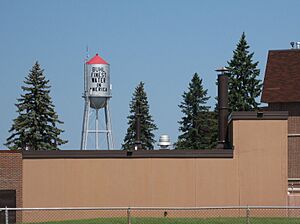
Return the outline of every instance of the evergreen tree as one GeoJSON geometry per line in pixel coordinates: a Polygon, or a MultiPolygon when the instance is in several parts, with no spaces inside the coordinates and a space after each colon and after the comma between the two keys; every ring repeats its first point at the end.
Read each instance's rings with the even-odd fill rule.
{"type": "Polygon", "coordinates": [[[202,80],[196,72],[189,84],[188,91],[182,94],[183,100],[179,106],[184,115],[179,123],[180,125],[179,131],[183,133],[178,137],[178,140],[175,146],[178,149],[207,149],[212,147],[215,143],[213,139],[213,128],[215,123],[214,112],[209,111],[210,107],[206,105],[209,98],[211,98],[207,96],[207,91],[203,87],[202,80]]]}
{"type": "Polygon", "coordinates": [[[139,113],[140,118],[140,122],[141,134],[140,136],[142,144],[142,149],[149,150],[153,149],[155,141],[153,131],[158,129],[157,128],[149,112],[149,107],[146,93],[144,89],[144,83],[140,82],[134,91],[132,99],[130,103],[130,115],[126,118],[128,118],[128,123],[129,127],[128,127],[126,135],[124,139],[124,143],[122,145],[122,149],[128,150],[129,149],[133,149],[135,145],[136,137],[136,121],[137,113],[139,113]]]}
{"type": "Polygon", "coordinates": [[[262,86],[261,82],[258,78],[260,71],[257,67],[259,62],[253,62],[253,57],[254,53],[249,53],[249,46],[247,43],[245,33],[243,33],[236,48],[233,52],[233,58],[228,62],[229,76],[229,105],[230,111],[247,111],[256,110],[259,104],[255,99],[260,95],[262,86]]]}
{"type": "Polygon", "coordinates": [[[209,148],[211,149],[216,147],[218,142],[218,112],[216,107],[214,110],[215,111],[210,111],[209,114],[208,118],[209,126],[210,127],[209,130],[210,143],[209,148]]]}
{"type": "Polygon", "coordinates": [[[58,116],[54,110],[54,106],[49,95],[50,91],[49,80],[46,80],[40,65],[36,61],[29,74],[27,78],[26,76],[24,82],[26,85],[21,87],[25,94],[21,94],[21,96],[17,101],[19,102],[16,104],[18,116],[14,119],[13,124],[9,132],[12,133],[5,144],[9,149],[18,150],[58,150],[58,146],[66,143],[67,142],[59,138],[59,136],[63,131],[56,127],[57,123],[61,124],[64,123],[58,120],[58,116]]]}

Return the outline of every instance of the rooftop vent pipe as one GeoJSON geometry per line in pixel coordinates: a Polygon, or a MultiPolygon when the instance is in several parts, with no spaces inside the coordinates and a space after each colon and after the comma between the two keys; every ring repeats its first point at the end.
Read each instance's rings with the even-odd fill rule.
{"type": "Polygon", "coordinates": [[[140,110],[140,106],[138,103],[136,111],[136,138],[135,143],[134,150],[138,150],[142,149],[141,132],[141,115],[142,115],[140,110]]]}
{"type": "Polygon", "coordinates": [[[227,72],[228,74],[228,70],[225,66],[214,71],[219,72],[218,77],[218,141],[217,148],[219,149],[223,149],[228,148],[227,133],[228,113],[229,109],[228,102],[228,77],[227,72]]]}
{"type": "Polygon", "coordinates": [[[167,148],[171,145],[170,138],[169,136],[164,134],[165,135],[162,135],[160,136],[158,145],[159,145],[161,149],[169,149],[167,148]]]}

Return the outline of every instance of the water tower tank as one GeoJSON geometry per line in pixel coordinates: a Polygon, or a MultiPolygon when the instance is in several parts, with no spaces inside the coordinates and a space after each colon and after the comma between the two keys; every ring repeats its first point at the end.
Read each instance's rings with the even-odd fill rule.
{"type": "Polygon", "coordinates": [[[109,64],[97,54],[92,58],[92,59],[87,62],[86,63],[86,78],[85,82],[87,86],[86,87],[87,94],[90,100],[90,107],[96,109],[104,108],[107,102],[107,99],[111,97],[110,80],[110,73],[109,64]]]}

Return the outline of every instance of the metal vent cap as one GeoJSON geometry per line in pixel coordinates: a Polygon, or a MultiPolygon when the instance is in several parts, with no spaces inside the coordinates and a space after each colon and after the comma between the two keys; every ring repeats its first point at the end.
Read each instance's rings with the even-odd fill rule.
{"type": "Polygon", "coordinates": [[[158,145],[163,149],[165,149],[169,147],[171,145],[170,138],[168,135],[164,134],[160,136],[158,145]]]}

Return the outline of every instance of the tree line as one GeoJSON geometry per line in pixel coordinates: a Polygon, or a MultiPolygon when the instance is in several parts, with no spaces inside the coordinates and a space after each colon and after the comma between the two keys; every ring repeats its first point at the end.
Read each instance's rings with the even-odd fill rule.
{"type": "MultiPolygon", "coordinates": [[[[25,85],[21,87],[24,92],[18,100],[16,105],[18,116],[13,121],[12,128],[8,131],[12,134],[7,138],[5,145],[10,149],[17,150],[58,150],[61,145],[68,142],[60,138],[60,134],[64,131],[57,126],[64,123],[59,120],[50,96],[50,85],[37,61],[24,81],[25,85]]],[[[207,94],[207,90],[203,85],[203,79],[195,72],[190,82],[187,89],[182,95],[182,100],[179,107],[183,115],[180,121],[178,121],[180,134],[174,145],[176,149],[207,149],[214,148],[217,143],[217,104],[214,109],[206,104],[210,98],[207,94]]],[[[233,58],[229,61],[227,66],[229,79],[229,104],[230,112],[235,111],[248,111],[257,110],[259,105],[256,98],[261,94],[262,84],[258,78],[260,71],[257,67],[259,62],[253,62],[253,57],[254,53],[249,53],[249,46],[246,40],[245,32],[243,33],[233,53],[233,58]]],[[[127,150],[134,148],[136,139],[136,120],[138,114],[140,123],[140,139],[142,143],[142,148],[146,150],[152,150],[155,144],[154,133],[157,127],[150,113],[149,105],[144,83],[141,81],[135,89],[129,105],[128,128],[122,145],[122,149],[127,150]]]]}
{"type": "MultiPolygon", "coordinates": [[[[179,122],[179,128],[180,134],[174,145],[175,149],[210,149],[215,147],[217,143],[217,131],[218,127],[217,116],[217,103],[213,109],[206,104],[210,98],[207,94],[207,90],[203,85],[203,80],[196,72],[188,85],[188,89],[182,94],[182,101],[179,106],[183,115],[179,122]]],[[[246,40],[245,32],[242,35],[234,51],[232,59],[229,61],[227,66],[229,79],[229,111],[250,111],[257,110],[259,105],[257,98],[261,92],[262,86],[261,82],[258,78],[260,71],[257,67],[259,62],[253,62],[253,57],[254,53],[249,53],[249,46],[246,40]]],[[[141,122],[141,140],[143,143],[143,149],[150,150],[154,148],[155,139],[153,133],[157,128],[149,112],[149,107],[146,93],[144,89],[144,83],[140,82],[136,88],[130,104],[130,114],[128,117],[128,127],[122,147],[122,149],[133,149],[135,145],[136,131],[135,125],[136,123],[136,112],[140,106],[143,110],[141,122]]]]}

